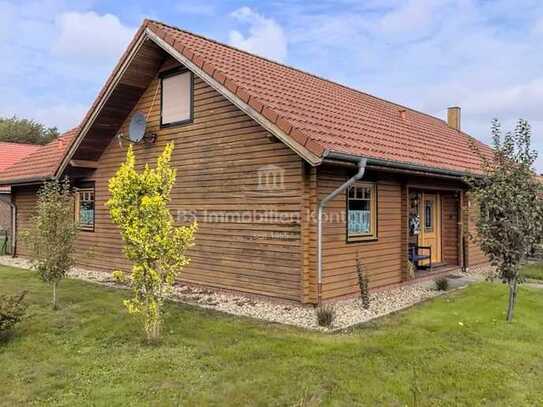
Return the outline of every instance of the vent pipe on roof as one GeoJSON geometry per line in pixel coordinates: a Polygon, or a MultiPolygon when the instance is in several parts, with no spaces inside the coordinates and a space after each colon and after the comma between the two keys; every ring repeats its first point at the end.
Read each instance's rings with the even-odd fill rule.
{"type": "Polygon", "coordinates": [[[449,127],[456,130],[460,131],[461,129],[461,108],[457,106],[453,106],[448,108],[447,117],[447,122],[449,127]]]}
{"type": "Polygon", "coordinates": [[[400,117],[402,120],[406,120],[407,118],[407,113],[406,109],[400,109],[399,112],[400,117]]]}

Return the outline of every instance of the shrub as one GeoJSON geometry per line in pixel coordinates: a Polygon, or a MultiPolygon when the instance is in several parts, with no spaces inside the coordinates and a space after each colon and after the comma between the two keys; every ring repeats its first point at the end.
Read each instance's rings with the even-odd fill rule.
{"type": "Polygon", "coordinates": [[[449,282],[447,278],[445,277],[441,277],[435,280],[436,288],[439,291],[447,291],[449,288],[449,282]]]}
{"type": "MultiPolygon", "coordinates": [[[[118,225],[124,244],[124,251],[127,257],[132,263],[132,272],[128,280],[134,294],[133,298],[123,301],[129,313],[142,316],[144,328],[148,342],[159,341],[164,311],[163,303],[171,291],[177,276],[190,260],[185,254],[188,248],[192,246],[197,226],[195,222],[187,226],[177,226],[168,206],[170,199],[170,194],[176,178],[176,171],[171,164],[173,144],[169,143],[158,159],[156,169],[146,165],[141,172],[137,170],[135,156],[131,146],[129,147],[126,160],[109,183],[111,197],[107,203],[113,223],[118,225]]],[[[120,278],[119,273],[115,273],[114,278],[120,278]]]]}
{"type": "Polygon", "coordinates": [[[360,291],[360,296],[362,303],[363,308],[367,310],[370,306],[370,301],[368,281],[363,265],[358,255],[357,254],[356,263],[356,269],[358,278],[358,282],[360,291]]]}
{"type": "Polygon", "coordinates": [[[317,308],[317,321],[319,326],[327,327],[331,326],[335,317],[335,311],[333,307],[328,305],[322,305],[317,308]]]}
{"type": "Polygon", "coordinates": [[[18,296],[10,296],[4,295],[0,296],[0,336],[6,333],[18,323],[22,320],[26,311],[27,306],[23,302],[26,292],[24,292],[18,296]]]}

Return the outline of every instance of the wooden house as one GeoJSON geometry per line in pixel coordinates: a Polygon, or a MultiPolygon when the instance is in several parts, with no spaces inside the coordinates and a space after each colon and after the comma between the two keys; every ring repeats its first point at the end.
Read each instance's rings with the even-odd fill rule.
{"type": "MultiPolygon", "coordinates": [[[[421,274],[453,267],[469,267],[486,261],[475,241],[469,237],[475,226],[464,176],[480,171],[479,159],[470,146],[473,142],[487,155],[491,150],[460,130],[460,108],[450,108],[447,122],[443,120],[159,22],[145,20],[78,128],[71,131],[0,174],[0,184],[11,184],[16,211],[17,233],[26,228],[36,202],[36,191],[46,178],[70,176],[76,189],[76,211],[81,229],[77,244],[79,266],[105,272],[130,268],[123,255],[121,238],[104,205],[109,196],[107,182],[125,158],[129,123],[138,111],[147,121],[146,137],[134,146],[138,163],[153,162],[170,140],[175,142],[173,164],[177,169],[177,180],[172,193],[171,210],[180,224],[195,218],[200,222],[195,247],[190,250],[191,264],[182,271],[180,279],[189,283],[306,303],[315,303],[359,294],[355,260],[362,262],[372,289],[402,284],[421,274]],[[420,271],[411,273],[410,260],[417,260],[420,271]]],[[[17,242],[17,255],[28,254],[23,242],[17,242]]]]}

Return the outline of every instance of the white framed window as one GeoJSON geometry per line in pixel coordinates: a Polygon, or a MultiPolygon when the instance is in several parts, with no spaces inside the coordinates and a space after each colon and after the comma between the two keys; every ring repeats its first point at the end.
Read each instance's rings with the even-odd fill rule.
{"type": "Polygon", "coordinates": [[[94,188],[81,188],[76,190],[75,195],[75,218],[78,224],[79,229],[87,231],[94,231],[95,221],[95,193],[94,188]]]}
{"type": "Polygon", "coordinates": [[[353,185],[347,191],[347,241],[369,240],[377,239],[377,196],[376,185],[372,183],[366,183],[353,185]]]}
{"type": "Polygon", "coordinates": [[[193,81],[192,72],[188,71],[181,72],[177,71],[164,74],[161,78],[161,126],[167,126],[178,125],[192,121],[193,101],[193,81]]]}

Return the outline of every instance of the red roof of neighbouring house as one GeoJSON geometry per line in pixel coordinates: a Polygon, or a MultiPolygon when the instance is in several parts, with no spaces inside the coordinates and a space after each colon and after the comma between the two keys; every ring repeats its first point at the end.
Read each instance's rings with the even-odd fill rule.
{"type": "Polygon", "coordinates": [[[38,145],[8,142],[0,142],[0,171],[4,170],[11,166],[23,158],[34,152],[42,146],[38,145]]]}
{"type": "MultiPolygon", "coordinates": [[[[41,147],[40,145],[29,144],[8,142],[0,142],[0,172],[8,168],[13,165],[20,160],[29,155],[41,147]]],[[[10,193],[10,187],[0,185],[0,193],[10,193]]]]}
{"type": "Polygon", "coordinates": [[[450,128],[445,121],[299,70],[251,54],[189,32],[156,21],[146,20],[148,28],[247,103],[316,155],[321,156],[325,150],[391,161],[464,172],[480,171],[480,160],[469,145],[474,141],[487,154],[491,152],[489,147],[475,140],[465,133],[450,128]],[[406,110],[404,120],[399,113],[402,109],[406,110]]]}
{"type": "Polygon", "coordinates": [[[44,179],[53,176],[69,145],[77,133],[78,128],[73,129],[64,133],[56,139],[46,145],[40,146],[22,160],[15,163],[15,164],[0,172],[0,183],[14,183],[27,180],[31,180],[35,178],[40,178],[44,179]]]}

